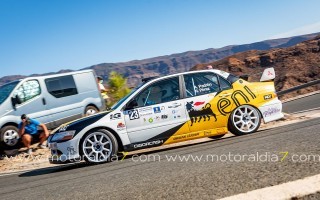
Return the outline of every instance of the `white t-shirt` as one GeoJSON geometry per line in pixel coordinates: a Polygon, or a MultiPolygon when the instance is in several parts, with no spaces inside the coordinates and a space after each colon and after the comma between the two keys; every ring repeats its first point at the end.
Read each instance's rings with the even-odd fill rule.
{"type": "Polygon", "coordinates": [[[106,90],[103,84],[101,83],[99,83],[100,90],[106,90]]]}

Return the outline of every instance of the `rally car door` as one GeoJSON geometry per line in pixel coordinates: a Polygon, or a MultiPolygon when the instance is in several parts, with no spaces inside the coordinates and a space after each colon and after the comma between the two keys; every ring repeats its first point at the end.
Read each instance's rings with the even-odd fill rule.
{"type": "Polygon", "coordinates": [[[188,121],[190,132],[205,131],[203,132],[199,132],[199,135],[193,135],[196,137],[208,136],[217,135],[227,132],[227,126],[229,114],[234,106],[231,97],[233,90],[231,84],[226,80],[220,76],[212,72],[201,72],[197,73],[189,74],[184,75],[184,81],[186,93],[185,104],[188,115],[189,120],[188,121]]]}
{"type": "Polygon", "coordinates": [[[187,117],[183,99],[181,99],[182,95],[180,81],[181,77],[178,76],[158,81],[147,86],[130,101],[129,104],[135,104],[134,109],[125,110],[125,120],[127,132],[131,143],[133,144],[133,148],[141,147],[142,142],[150,141],[147,143],[143,143],[143,146],[154,146],[163,144],[167,138],[176,133],[179,132],[185,133],[189,131],[188,127],[182,128],[187,121],[187,117]]]}

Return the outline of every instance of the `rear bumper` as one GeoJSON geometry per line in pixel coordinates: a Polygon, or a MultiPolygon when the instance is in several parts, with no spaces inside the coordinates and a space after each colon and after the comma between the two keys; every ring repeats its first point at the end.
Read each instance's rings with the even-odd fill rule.
{"type": "Polygon", "coordinates": [[[261,113],[265,123],[266,123],[280,119],[284,117],[284,116],[282,112],[282,102],[277,98],[274,99],[266,103],[259,107],[259,109],[261,113]]]}

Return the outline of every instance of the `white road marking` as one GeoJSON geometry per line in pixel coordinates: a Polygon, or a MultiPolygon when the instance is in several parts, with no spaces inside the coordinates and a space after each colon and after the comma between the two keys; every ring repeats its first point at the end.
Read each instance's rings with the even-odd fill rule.
{"type": "Polygon", "coordinates": [[[279,200],[290,199],[293,197],[301,197],[319,192],[320,192],[320,174],[317,175],[308,177],[294,181],[285,183],[278,185],[264,188],[255,190],[249,192],[236,195],[220,199],[221,200],[248,200],[246,199],[255,200],[279,200]]]}
{"type": "Polygon", "coordinates": [[[319,110],[320,108],[320,107],[316,107],[316,108],[309,109],[295,112],[289,114],[296,114],[306,112],[317,110],[319,110]]]}

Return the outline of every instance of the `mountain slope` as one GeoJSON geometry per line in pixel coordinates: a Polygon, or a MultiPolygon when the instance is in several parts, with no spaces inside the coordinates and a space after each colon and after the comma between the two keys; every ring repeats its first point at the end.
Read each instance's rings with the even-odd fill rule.
{"type": "Polygon", "coordinates": [[[316,36],[318,34],[311,34],[309,35],[299,36],[288,38],[280,39],[268,40],[261,42],[251,43],[253,44],[237,45],[228,46],[221,48],[217,49],[213,49],[213,48],[200,51],[190,51],[182,53],[164,56],[141,60],[137,60],[128,62],[120,63],[105,63],[96,65],[88,67],[95,70],[97,74],[104,77],[104,79],[108,79],[108,74],[113,70],[119,72],[128,78],[129,85],[135,85],[139,83],[142,77],[156,76],[160,76],[187,71],[196,64],[212,62],[239,52],[250,50],[267,50],[272,48],[285,47],[291,46],[305,40],[310,39],[316,36]]]}
{"type": "MultiPolygon", "coordinates": [[[[108,76],[111,71],[116,71],[128,78],[129,85],[134,86],[138,84],[142,77],[159,76],[187,71],[196,64],[212,62],[234,54],[240,52],[251,50],[267,50],[272,48],[285,47],[291,46],[303,41],[310,39],[316,36],[317,34],[306,35],[279,39],[268,40],[251,44],[237,45],[233,45],[215,49],[214,48],[198,51],[189,51],[187,52],[158,57],[141,60],[135,60],[127,62],[117,63],[104,63],[91,66],[85,69],[94,69],[98,75],[103,77],[107,81],[108,76]]],[[[8,76],[0,78],[0,85],[26,76],[17,75],[15,76],[8,76]]]]}
{"type": "MultiPolygon", "coordinates": [[[[193,70],[200,70],[206,68],[207,65],[211,65],[216,69],[227,71],[237,75],[246,74],[250,75],[251,82],[259,80],[260,74],[257,72],[261,72],[268,67],[275,67],[276,76],[275,83],[277,91],[283,90],[295,86],[314,80],[320,79],[320,34],[318,37],[297,44],[291,47],[283,48],[276,48],[269,50],[252,50],[235,54],[233,55],[217,61],[204,64],[199,64],[190,69],[193,70]]],[[[295,93],[301,94],[320,89],[320,86],[314,86],[297,92],[295,93]]],[[[294,96],[295,92],[291,94],[286,96],[294,96]]]]}

